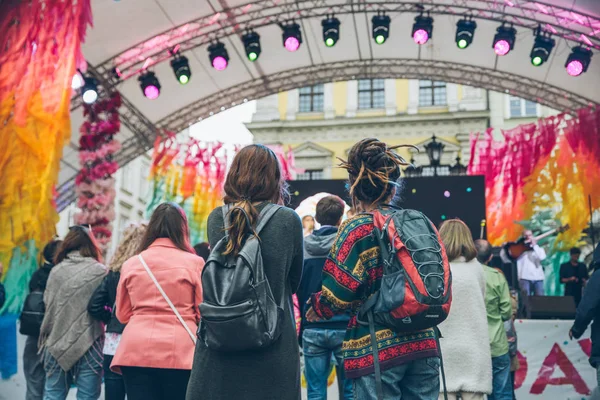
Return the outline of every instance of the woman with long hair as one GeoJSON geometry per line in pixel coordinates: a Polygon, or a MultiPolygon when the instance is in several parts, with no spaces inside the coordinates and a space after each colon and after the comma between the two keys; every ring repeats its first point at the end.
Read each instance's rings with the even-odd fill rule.
{"type": "Polygon", "coordinates": [[[342,346],[346,378],[354,380],[354,398],[361,400],[377,399],[372,346],[376,345],[379,352],[383,396],[385,400],[397,399],[436,400],[439,392],[439,360],[437,346],[433,329],[407,333],[397,332],[375,322],[374,327],[377,343],[372,343],[369,326],[358,323],[356,314],[365,301],[381,287],[383,271],[383,263],[378,241],[374,234],[374,224],[373,211],[390,207],[400,183],[401,166],[408,164],[389,145],[374,138],[368,138],[356,143],[349,152],[347,161],[342,162],[341,167],[347,170],[349,175],[348,186],[353,206],[359,213],[342,224],[323,270],[322,291],[312,295],[306,317],[309,322],[331,318],[335,315],[351,312],[351,317],[342,346]]]}
{"type": "MultiPolygon", "coordinates": [[[[300,374],[299,351],[296,335],[291,298],[299,285],[303,262],[303,233],[300,218],[292,209],[281,207],[259,233],[264,271],[276,303],[284,303],[284,316],[281,321],[282,333],[276,341],[264,349],[233,352],[223,352],[209,349],[201,339],[197,343],[193,369],[188,388],[187,400],[229,400],[233,399],[260,400],[300,400],[300,374]]],[[[230,223],[227,233],[221,207],[214,210],[208,217],[208,238],[212,249],[227,234],[229,238],[227,249],[228,254],[237,255],[244,244],[244,240],[251,231],[256,229],[259,213],[269,203],[282,205],[287,195],[287,188],[279,161],[273,151],[262,145],[250,145],[239,151],[233,161],[225,182],[225,204],[233,206],[227,216],[230,223]]]]}
{"type": "MultiPolygon", "coordinates": [[[[455,399],[459,396],[465,400],[483,400],[485,395],[492,393],[492,368],[485,300],[485,292],[486,284],[484,267],[476,260],[477,252],[471,232],[465,223],[458,219],[444,221],[439,230],[449,261],[452,275],[452,307],[448,317],[439,327],[443,335],[440,340],[445,369],[447,388],[449,399],[455,399]]],[[[442,393],[439,399],[443,399],[442,393]]]]}
{"type": "Polygon", "coordinates": [[[154,211],[134,257],[123,264],[117,289],[116,304],[116,315],[119,321],[126,325],[111,365],[112,372],[122,372],[128,400],[180,400],[184,399],[192,365],[195,337],[192,332],[196,332],[200,317],[198,306],[202,300],[200,276],[204,261],[196,255],[189,241],[189,230],[186,216],[182,208],[174,203],[162,203],[154,211]]]}
{"type": "Polygon", "coordinates": [[[104,360],[103,364],[105,387],[105,400],[124,400],[126,395],[125,384],[122,376],[111,371],[110,367],[125,326],[119,322],[115,315],[116,294],[122,266],[128,259],[136,255],[147,228],[147,224],[134,224],[125,229],[123,236],[109,264],[109,270],[108,274],[94,293],[88,305],[88,312],[95,318],[105,323],[106,336],[103,350],[104,360]]]}
{"type": "Polygon", "coordinates": [[[49,275],[44,293],[45,315],[40,329],[39,346],[43,354],[46,376],[44,400],[65,400],[73,382],[77,387],[77,399],[96,399],[100,396],[102,379],[102,349],[104,342],[104,331],[101,323],[90,316],[87,311],[87,305],[92,295],[107,273],[106,267],[102,265],[100,251],[89,227],[78,225],[70,228],[64,240],[60,245],[54,260],[55,265],[49,275]]]}

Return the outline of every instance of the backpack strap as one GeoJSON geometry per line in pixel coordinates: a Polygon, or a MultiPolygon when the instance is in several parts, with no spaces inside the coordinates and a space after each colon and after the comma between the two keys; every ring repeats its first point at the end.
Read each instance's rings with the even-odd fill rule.
{"type": "Polygon", "coordinates": [[[256,234],[259,234],[268,222],[273,216],[281,207],[281,206],[270,203],[267,203],[263,208],[259,214],[258,221],[256,229],[256,234]]]}
{"type": "Polygon", "coordinates": [[[230,226],[229,221],[229,215],[228,215],[231,208],[231,206],[230,204],[226,204],[222,206],[222,210],[224,225],[225,234],[226,236],[228,235],[228,231],[230,226]]]}

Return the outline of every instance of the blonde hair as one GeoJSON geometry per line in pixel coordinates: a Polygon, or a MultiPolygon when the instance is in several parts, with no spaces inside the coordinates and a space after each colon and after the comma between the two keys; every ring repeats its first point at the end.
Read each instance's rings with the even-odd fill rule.
{"type": "Polygon", "coordinates": [[[442,224],[439,231],[441,238],[446,250],[447,256],[449,261],[453,261],[462,256],[466,259],[467,262],[473,260],[477,255],[477,251],[470,230],[462,220],[458,219],[452,219],[444,222],[442,224]]]}
{"type": "Polygon", "coordinates": [[[130,258],[134,256],[138,253],[138,249],[142,241],[144,235],[147,229],[147,223],[141,223],[127,227],[123,233],[123,237],[119,243],[117,248],[109,264],[109,269],[115,272],[119,272],[123,264],[130,258]]]}

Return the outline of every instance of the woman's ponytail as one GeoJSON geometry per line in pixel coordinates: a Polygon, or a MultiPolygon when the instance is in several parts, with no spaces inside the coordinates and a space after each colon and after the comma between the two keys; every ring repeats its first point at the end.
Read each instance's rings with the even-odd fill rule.
{"type": "Polygon", "coordinates": [[[240,201],[232,204],[232,207],[226,217],[229,221],[228,235],[229,239],[224,255],[233,254],[231,255],[237,256],[243,245],[244,239],[247,233],[251,232],[255,235],[254,227],[259,215],[257,210],[250,200],[246,199],[240,201]]]}

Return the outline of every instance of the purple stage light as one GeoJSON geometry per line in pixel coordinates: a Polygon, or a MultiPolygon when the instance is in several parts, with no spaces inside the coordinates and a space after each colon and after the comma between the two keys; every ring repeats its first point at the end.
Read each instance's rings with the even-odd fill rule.
{"type": "Polygon", "coordinates": [[[447,198],[449,198],[451,194],[450,191],[447,190],[444,192],[444,196],[447,198]]]}
{"type": "Polygon", "coordinates": [[[291,36],[287,38],[286,39],[284,45],[287,50],[291,52],[293,52],[297,51],[300,45],[300,44],[299,40],[295,37],[291,36]]]}
{"type": "Polygon", "coordinates": [[[220,56],[216,56],[212,61],[212,64],[215,69],[219,71],[221,71],[227,68],[228,63],[226,59],[224,57],[220,56]]]}
{"type": "Polygon", "coordinates": [[[150,85],[144,88],[144,93],[147,98],[153,100],[159,97],[160,92],[158,88],[157,87],[153,85],[150,85]]]}
{"type": "Polygon", "coordinates": [[[413,35],[413,39],[415,43],[420,45],[425,44],[428,40],[429,39],[429,35],[427,31],[423,29],[419,29],[415,31],[413,35]]]}
{"type": "Polygon", "coordinates": [[[582,74],[583,70],[583,64],[578,60],[571,60],[567,65],[566,70],[567,68],[567,73],[571,76],[578,76],[582,74]]]}
{"type": "Polygon", "coordinates": [[[498,41],[497,41],[494,46],[494,50],[497,55],[502,56],[506,55],[510,50],[510,45],[508,41],[503,39],[498,41]]]}

